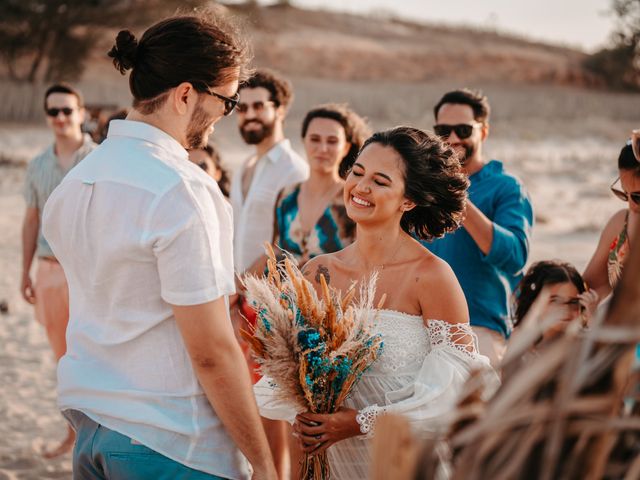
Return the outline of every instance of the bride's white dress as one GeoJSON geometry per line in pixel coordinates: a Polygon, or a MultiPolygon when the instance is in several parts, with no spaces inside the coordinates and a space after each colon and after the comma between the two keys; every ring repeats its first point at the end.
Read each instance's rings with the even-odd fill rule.
{"type": "MultiPolygon", "coordinates": [[[[369,440],[373,433],[377,416],[383,413],[401,414],[409,420],[414,431],[419,434],[437,430],[442,424],[444,416],[454,408],[461,388],[473,368],[490,368],[488,358],[478,354],[475,336],[468,324],[453,324],[440,320],[429,320],[426,327],[421,316],[388,310],[377,310],[373,318],[372,332],[382,334],[384,345],[383,353],[378,359],[362,376],[345,406],[359,411],[358,422],[367,434],[342,441],[327,449],[333,479],[356,479],[367,478],[370,466],[369,440]]],[[[293,422],[296,412],[292,407],[275,399],[273,388],[264,377],[254,388],[261,415],[268,418],[293,422]]]]}

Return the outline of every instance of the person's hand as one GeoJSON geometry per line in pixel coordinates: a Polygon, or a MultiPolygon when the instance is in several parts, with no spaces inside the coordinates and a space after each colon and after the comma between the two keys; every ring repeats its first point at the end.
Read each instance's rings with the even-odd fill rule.
{"type": "Polygon", "coordinates": [[[597,292],[593,289],[589,289],[583,293],[578,296],[579,303],[581,308],[581,316],[583,327],[588,326],[589,321],[592,316],[595,312],[597,308],[599,301],[599,296],[597,292]]]}
{"type": "Polygon", "coordinates": [[[631,139],[633,152],[635,156],[636,160],[640,162],[640,129],[632,130],[631,139]]]}
{"type": "Polygon", "coordinates": [[[342,440],[359,435],[361,435],[360,427],[356,420],[357,411],[353,409],[341,408],[338,412],[331,414],[320,414],[306,413],[297,415],[293,428],[294,435],[298,438],[299,444],[302,451],[308,454],[317,454],[323,452],[332,445],[342,440]]]}
{"type": "Polygon", "coordinates": [[[24,273],[22,277],[21,286],[21,292],[24,299],[30,304],[34,305],[36,300],[35,295],[35,290],[32,283],[31,279],[28,273],[24,273]]]}

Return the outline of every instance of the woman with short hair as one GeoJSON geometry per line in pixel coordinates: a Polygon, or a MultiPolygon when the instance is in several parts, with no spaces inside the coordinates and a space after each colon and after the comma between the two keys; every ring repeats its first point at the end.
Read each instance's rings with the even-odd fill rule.
{"type": "Polygon", "coordinates": [[[320,291],[321,275],[334,288],[346,292],[354,283],[366,281],[377,272],[376,305],[386,295],[384,307],[373,310],[370,316],[372,333],[381,335],[384,345],[381,356],[363,375],[342,408],[334,414],[316,414],[295,411],[293,407],[278,400],[276,387],[265,377],[254,387],[262,417],[293,421],[300,448],[309,455],[327,450],[333,479],[367,478],[371,466],[368,439],[373,435],[377,418],[384,413],[400,414],[408,418],[416,432],[423,433],[442,428],[444,415],[455,408],[459,391],[473,368],[490,367],[488,359],[478,354],[477,342],[469,324],[469,313],[462,289],[448,264],[431,253],[414,238],[431,239],[456,229],[462,220],[469,185],[454,151],[433,134],[409,127],[398,127],[375,134],[366,141],[355,162],[349,166],[343,192],[347,215],[356,225],[357,234],[354,243],[335,253],[318,256],[307,262],[303,274],[320,291]]]}

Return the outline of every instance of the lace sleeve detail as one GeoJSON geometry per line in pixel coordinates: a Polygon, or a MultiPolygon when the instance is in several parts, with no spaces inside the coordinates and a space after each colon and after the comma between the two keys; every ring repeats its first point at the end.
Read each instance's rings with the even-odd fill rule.
{"type": "Polygon", "coordinates": [[[385,413],[385,408],[374,405],[366,407],[359,411],[356,417],[356,421],[360,427],[360,431],[366,439],[373,437],[376,421],[379,416],[385,413]]]}
{"type": "Polygon", "coordinates": [[[478,342],[477,338],[471,327],[468,323],[458,323],[454,324],[440,320],[428,320],[429,334],[432,349],[449,347],[462,354],[470,359],[475,359],[479,356],[478,342]]]}

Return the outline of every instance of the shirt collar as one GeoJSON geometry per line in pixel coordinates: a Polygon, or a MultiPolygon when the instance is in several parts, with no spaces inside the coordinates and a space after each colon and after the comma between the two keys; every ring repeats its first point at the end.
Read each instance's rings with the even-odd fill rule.
{"type": "Polygon", "coordinates": [[[149,142],[159,146],[173,155],[188,161],[188,152],[175,138],[160,129],[145,122],[134,121],[130,120],[112,120],[109,125],[107,138],[119,136],[134,138],[149,142]]]}
{"type": "MultiPolygon", "coordinates": [[[[83,143],[74,153],[75,158],[72,166],[75,166],[83,157],[87,155],[89,149],[97,145],[93,141],[93,140],[89,134],[85,132],[83,135],[83,143]]],[[[59,167],[58,157],[55,148],[56,145],[54,141],[47,149],[47,155],[49,159],[53,162],[59,167]]]]}
{"type": "Polygon", "coordinates": [[[282,156],[284,154],[291,149],[290,139],[283,139],[272,147],[264,156],[272,163],[276,163],[282,156]]]}
{"type": "Polygon", "coordinates": [[[469,179],[473,181],[479,180],[495,175],[499,174],[503,172],[503,165],[501,161],[495,160],[491,160],[478,171],[471,175],[469,179]]]}

